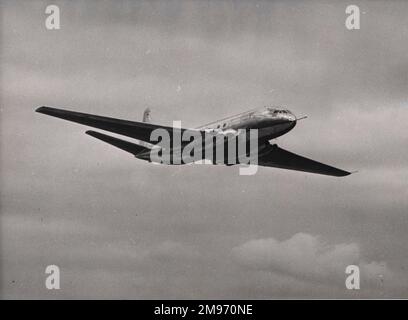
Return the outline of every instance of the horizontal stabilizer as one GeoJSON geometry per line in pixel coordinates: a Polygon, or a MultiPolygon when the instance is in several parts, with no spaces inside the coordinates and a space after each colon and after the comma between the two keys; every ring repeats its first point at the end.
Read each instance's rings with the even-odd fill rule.
{"type": "Polygon", "coordinates": [[[86,134],[112,145],[118,148],[128,152],[136,156],[137,155],[144,152],[148,152],[151,150],[147,148],[136,144],[107,135],[97,132],[89,130],[90,131],[86,131],[86,134]]]}
{"type": "Polygon", "coordinates": [[[264,166],[281,168],[285,169],[301,171],[320,174],[340,177],[349,175],[351,173],[328,165],[315,161],[293,153],[280,148],[276,145],[272,145],[266,152],[259,156],[258,161],[258,165],[264,166]]]}

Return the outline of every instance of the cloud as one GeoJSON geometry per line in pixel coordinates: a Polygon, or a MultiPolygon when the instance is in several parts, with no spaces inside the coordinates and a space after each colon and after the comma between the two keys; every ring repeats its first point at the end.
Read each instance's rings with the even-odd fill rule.
{"type": "Polygon", "coordinates": [[[1,254],[6,257],[2,263],[2,298],[38,298],[38,291],[44,289],[44,270],[47,265],[55,264],[60,267],[62,278],[62,291],[56,294],[42,290],[42,298],[113,298],[152,298],[161,295],[165,297],[180,295],[181,285],[190,279],[195,278],[193,265],[199,265],[201,257],[198,247],[179,241],[167,240],[146,243],[141,241],[136,234],[118,238],[114,231],[103,226],[84,224],[80,221],[46,218],[42,219],[17,214],[1,216],[2,236],[8,241],[1,254]],[[161,293],[154,290],[161,284],[165,284],[161,293]]]}
{"type": "Polygon", "coordinates": [[[345,275],[345,270],[348,265],[358,265],[360,268],[360,272],[362,280],[373,282],[381,280],[385,275],[390,276],[390,272],[384,262],[368,262],[364,260],[361,254],[359,246],[355,243],[330,245],[326,244],[321,237],[303,233],[297,233],[288,240],[280,241],[273,238],[251,240],[237,247],[233,248],[232,253],[237,262],[244,266],[254,270],[271,272],[293,277],[303,280],[307,280],[323,282],[330,280],[330,282],[344,283],[345,275]]]}

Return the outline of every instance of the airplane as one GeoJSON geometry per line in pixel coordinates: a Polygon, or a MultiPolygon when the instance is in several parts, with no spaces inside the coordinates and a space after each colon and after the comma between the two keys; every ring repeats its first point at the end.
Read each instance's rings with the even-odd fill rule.
{"type": "MultiPolygon", "coordinates": [[[[180,135],[185,133],[206,135],[210,132],[216,137],[221,135],[225,137],[227,133],[236,133],[241,130],[248,130],[257,129],[258,134],[257,139],[258,146],[257,165],[292,170],[339,177],[350,175],[352,173],[304,157],[278,147],[276,143],[270,141],[287,133],[294,128],[297,122],[306,117],[298,118],[289,110],[268,106],[247,111],[191,129],[170,127],[151,123],[150,109],[145,109],[142,122],[131,121],[72,111],[44,106],[40,106],[35,111],[37,112],[117,134],[138,140],[134,143],[91,130],[84,132],[87,134],[127,152],[142,160],[152,162],[151,153],[157,146],[161,148],[156,139],[152,139],[152,132],[157,129],[163,130],[171,133],[177,131],[180,135]]],[[[203,151],[202,160],[206,160],[206,153],[203,151]]],[[[170,152],[178,152],[172,146],[170,152]]],[[[208,159],[215,164],[214,159],[208,159]]],[[[230,165],[225,162],[221,164],[230,165]]],[[[185,147],[185,142],[181,147],[185,147]]],[[[171,162],[167,164],[176,164],[171,162]]]]}

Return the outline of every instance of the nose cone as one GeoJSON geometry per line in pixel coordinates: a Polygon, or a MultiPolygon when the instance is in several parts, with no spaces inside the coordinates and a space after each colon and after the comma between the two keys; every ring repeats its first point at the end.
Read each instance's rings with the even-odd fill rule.
{"type": "Polygon", "coordinates": [[[283,119],[287,121],[290,125],[291,128],[295,127],[297,120],[296,116],[291,112],[290,111],[286,111],[282,116],[283,119]]]}
{"type": "Polygon", "coordinates": [[[269,116],[273,123],[277,124],[281,124],[285,129],[289,129],[290,130],[296,126],[297,120],[296,116],[293,113],[286,109],[271,109],[270,112],[269,116]]]}
{"type": "Polygon", "coordinates": [[[293,113],[289,112],[286,114],[286,119],[291,122],[295,122],[296,124],[296,117],[293,113]]]}

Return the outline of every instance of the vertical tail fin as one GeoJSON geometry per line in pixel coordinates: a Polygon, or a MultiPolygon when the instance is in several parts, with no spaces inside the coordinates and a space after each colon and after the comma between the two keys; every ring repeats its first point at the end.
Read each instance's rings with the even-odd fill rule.
{"type": "Polygon", "coordinates": [[[148,108],[146,108],[143,114],[143,122],[149,123],[151,122],[151,118],[150,116],[151,110],[148,108]]]}

